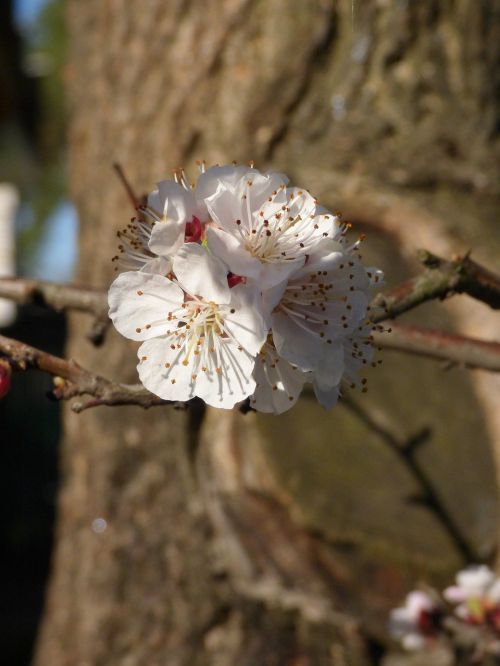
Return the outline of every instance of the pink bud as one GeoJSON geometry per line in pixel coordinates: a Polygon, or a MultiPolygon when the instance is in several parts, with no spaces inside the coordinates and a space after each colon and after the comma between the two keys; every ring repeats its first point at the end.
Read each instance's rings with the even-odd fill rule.
{"type": "Polygon", "coordinates": [[[0,359],[0,400],[9,392],[11,383],[11,373],[12,373],[10,364],[6,361],[0,359]]]}
{"type": "Polygon", "coordinates": [[[201,238],[202,234],[202,225],[199,219],[195,216],[193,216],[192,220],[186,223],[185,232],[185,242],[199,242],[201,238]]]}

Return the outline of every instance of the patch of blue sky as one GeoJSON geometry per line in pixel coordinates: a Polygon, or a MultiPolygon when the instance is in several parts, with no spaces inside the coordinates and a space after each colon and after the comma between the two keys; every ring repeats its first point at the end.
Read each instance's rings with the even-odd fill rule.
{"type": "Polygon", "coordinates": [[[28,30],[34,26],[41,10],[50,0],[15,0],[13,4],[13,15],[15,23],[20,30],[28,30]]]}
{"type": "Polygon", "coordinates": [[[68,200],[62,200],[44,224],[44,231],[35,256],[29,268],[30,277],[59,282],[72,281],[77,258],[78,236],[78,220],[75,208],[68,200]]]}

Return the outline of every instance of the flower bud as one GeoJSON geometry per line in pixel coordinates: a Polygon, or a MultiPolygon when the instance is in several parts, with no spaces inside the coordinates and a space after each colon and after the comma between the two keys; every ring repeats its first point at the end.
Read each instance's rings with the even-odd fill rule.
{"type": "Polygon", "coordinates": [[[9,392],[11,383],[11,373],[12,373],[10,364],[7,361],[0,359],[0,400],[9,392]]]}

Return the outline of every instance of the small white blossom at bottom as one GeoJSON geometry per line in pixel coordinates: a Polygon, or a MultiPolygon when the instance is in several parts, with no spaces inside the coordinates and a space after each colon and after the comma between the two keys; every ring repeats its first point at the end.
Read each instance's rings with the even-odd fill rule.
{"type": "Polygon", "coordinates": [[[482,623],[487,615],[498,614],[500,602],[500,581],[489,567],[485,565],[472,565],[456,574],[456,585],[446,588],[443,593],[444,599],[453,604],[458,604],[455,609],[456,616],[467,622],[476,623],[482,623]]]}
{"type": "Polygon", "coordinates": [[[418,650],[427,646],[430,637],[436,632],[439,615],[439,609],[433,598],[428,594],[422,591],[412,591],[407,595],[404,606],[392,610],[390,614],[389,629],[392,637],[400,642],[406,650],[418,650]]]}
{"type": "Polygon", "coordinates": [[[305,373],[280,356],[271,342],[266,342],[257,356],[254,372],[256,384],[255,392],[250,399],[250,406],[260,412],[280,414],[294,406],[300,396],[305,382],[310,380],[310,373],[305,373]]]}
{"type": "Polygon", "coordinates": [[[446,588],[443,593],[445,599],[453,603],[466,601],[472,598],[480,598],[484,596],[491,587],[495,581],[495,575],[491,569],[485,565],[475,565],[467,568],[458,572],[456,576],[456,585],[446,588]]]}

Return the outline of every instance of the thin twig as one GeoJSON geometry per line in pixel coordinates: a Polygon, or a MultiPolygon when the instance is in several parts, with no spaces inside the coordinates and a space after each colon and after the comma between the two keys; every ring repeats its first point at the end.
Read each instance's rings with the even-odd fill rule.
{"type": "Polygon", "coordinates": [[[135,211],[141,203],[140,198],[136,194],[128,179],[125,174],[124,170],[119,163],[114,163],[113,168],[124,188],[131,204],[135,211]]]}
{"type": "Polygon", "coordinates": [[[384,349],[398,351],[450,362],[468,368],[477,368],[500,373],[500,342],[489,342],[456,334],[452,334],[421,327],[391,323],[391,327],[388,332],[373,331],[374,343],[384,349]]]}
{"type": "Polygon", "coordinates": [[[18,341],[4,336],[0,336],[0,355],[6,358],[15,370],[25,370],[29,368],[35,368],[43,371],[55,377],[53,393],[54,397],[59,400],[71,399],[77,396],[89,396],[93,399],[83,402],[75,402],[72,406],[73,411],[80,412],[88,408],[103,405],[137,405],[144,408],[174,403],[162,400],[148,391],[140,384],[129,385],[111,381],[82,367],[75,361],[71,359],[67,360],[50,354],[18,341]]]}
{"type": "Polygon", "coordinates": [[[417,306],[427,301],[437,299],[443,299],[453,294],[465,293],[487,304],[494,309],[500,309],[500,278],[470,259],[469,255],[449,261],[436,256],[426,250],[420,250],[419,257],[426,269],[423,273],[395,288],[388,292],[378,294],[371,305],[382,310],[373,316],[375,322],[392,319],[417,306]]]}
{"type": "Polygon", "coordinates": [[[57,311],[76,310],[89,313],[96,316],[101,316],[107,313],[107,303],[106,294],[102,288],[85,287],[73,284],[57,283],[29,279],[1,277],[0,282],[0,297],[7,298],[21,305],[37,305],[50,308],[57,311]]]}
{"type": "Polygon", "coordinates": [[[59,283],[38,280],[17,278],[9,278],[1,277],[0,282],[0,297],[7,298],[21,305],[36,305],[53,309],[58,312],[72,310],[88,313],[95,317],[87,336],[96,346],[103,343],[105,333],[109,325],[107,298],[105,292],[99,288],[85,287],[73,284],[59,283]]]}
{"type": "MultiPolygon", "coordinates": [[[[383,306],[384,311],[373,318],[378,321],[394,317],[432,298],[442,298],[453,293],[466,292],[496,308],[500,306],[500,283],[498,278],[467,257],[449,262],[425,252],[423,259],[428,268],[423,274],[386,294],[379,294],[374,300],[374,307],[383,306]]],[[[3,342],[0,351],[4,356],[20,366],[37,367],[70,382],[70,386],[60,384],[56,391],[56,398],[65,399],[80,395],[91,395],[93,400],[73,406],[78,410],[102,404],[135,404],[146,407],[165,403],[138,385],[125,385],[113,382],[85,370],[73,361],[66,361],[8,338],[0,338],[3,342]]],[[[462,336],[397,324],[390,333],[374,332],[375,343],[386,348],[422,355],[493,371],[500,371],[500,343],[486,342],[462,336]]],[[[0,297],[8,298],[20,304],[37,304],[60,311],[72,309],[93,314],[95,318],[92,335],[95,341],[102,338],[108,324],[106,294],[104,290],[69,284],[61,284],[16,278],[0,278],[0,297]]]]}
{"type": "Polygon", "coordinates": [[[453,517],[443,503],[431,480],[418,460],[416,455],[419,448],[429,440],[431,433],[430,428],[423,428],[405,440],[398,437],[387,424],[388,419],[372,410],[367,409],[366,404],[362,407],[349,396],[344,395],[340,403],[348,409],[384,442],[399,459],[417,483],[419,488],[419,494],[411,497],[410,501],[426,506],[433,513],[456,547],[466,562],[478,562],[482,560],[461,532],[453,517]]]}

